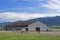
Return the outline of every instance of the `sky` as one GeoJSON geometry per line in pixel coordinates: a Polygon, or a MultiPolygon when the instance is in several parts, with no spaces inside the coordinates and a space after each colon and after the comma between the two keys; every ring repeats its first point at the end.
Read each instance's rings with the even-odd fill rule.
{"type": "Polygon", "coordinates": [[[24,20],[23,21],[36,18],[41,17],[49,17],[60,16],[60,0],[0,0],[0,22],[12,22],[20,20],[24,20]]]}

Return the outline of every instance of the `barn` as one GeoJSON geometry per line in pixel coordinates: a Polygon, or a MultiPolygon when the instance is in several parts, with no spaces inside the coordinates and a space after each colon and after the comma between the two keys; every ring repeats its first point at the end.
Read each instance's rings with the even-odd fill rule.
{"type": "Polygon", "coordinates": [[[22,28],[22,31],[27,31],[28,30],[30,32],[35,32],[38,31],[36,32],[40,31],[38,32],[43,31],[50,31],[51,29],[47,27],[47,25],[39,21],[35,21],[35,22],[29,25],[27,26],[29,27],[22,28]]]}
{"type": "Polygon", "coordinates": [[[35,32],[38,31],[36,32],[45,31],[49,31],[51,29],[47,27],[47,25],[39,21],[32,21],[30,22],[16,22],[10,25],[6,25],[3,29],[7,31],[17,31],[30,32],[35,32]]]}

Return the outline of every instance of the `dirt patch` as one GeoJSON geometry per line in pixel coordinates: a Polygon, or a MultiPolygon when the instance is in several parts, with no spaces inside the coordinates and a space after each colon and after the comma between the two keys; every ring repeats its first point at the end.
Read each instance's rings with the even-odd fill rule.
{"type": "Polygon", "coordinates": [[[60,32],[40,32],[41,34],[45,34],[52,35],[60,36],[60,32]]]}

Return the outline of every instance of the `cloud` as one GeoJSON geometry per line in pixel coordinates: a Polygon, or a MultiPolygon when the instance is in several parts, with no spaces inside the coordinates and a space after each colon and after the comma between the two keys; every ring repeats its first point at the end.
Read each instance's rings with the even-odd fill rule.
{"type": "Polygon", "coordinates": [[[41,16],[38,14],[34,14],[22,13],[0,13],[0,18],[5,19],[9,21],[13,21],[20,20],[26,20],[35,18],[41,16]]]}
{"type": "Polygon", "coordinates": [[[42,6],[49,8],[53,10],[60,11],[60,0],[51,0],[47,3],[49,4],[45,4],[42,6]]]}
{"type": "Polygon", "coordinates": [[[49,0],[49,2],[48,3],[43,5],[43,7],[47,8],[53,11],[50,12],[59,13],[60,13],[60,0],[49,0]]]}
{"type": "Polygon", "coordinates": [[[7,12],[3,12],[5,13],[0,13],[0,18],[1,20],[0,21],[4,19],[6,21],[15,22],[13,21],[23,20],[23,21],[36,18],[43,17],[49,17],[60,16],[60,14],[53,14],[51,13],[47,14],[49,13],[45,14],[37,13],[36,14],[26,13],[19,13],[7,12]]]}

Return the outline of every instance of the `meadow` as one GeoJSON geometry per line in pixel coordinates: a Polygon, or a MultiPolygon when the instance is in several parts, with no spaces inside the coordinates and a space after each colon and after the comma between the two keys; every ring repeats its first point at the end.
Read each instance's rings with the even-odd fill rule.
{"type": "Polygon", "coordinates": [[[0,40],[60,40],[60,36],[56,36],[43,34],[37,33],[25,33],[13,32],[0,32],[0,40]]]}

